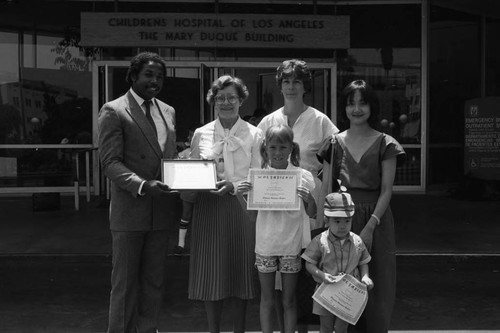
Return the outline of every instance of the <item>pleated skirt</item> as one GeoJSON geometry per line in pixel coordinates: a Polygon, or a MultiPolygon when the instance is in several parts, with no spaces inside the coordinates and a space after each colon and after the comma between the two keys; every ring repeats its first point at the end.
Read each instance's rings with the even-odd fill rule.
{"type": "Polygon", "coordinates": [[[254,251],[255,245],[255,226],[241,206],[238,200],[235,196],[228,194],[221,197],[210,193],[200,193],[193,212],[188,298],[193,300],[212,301],[220,300],[231,297],[237,297],[243,299],[250,299],[255,297],[254,267],[255,257],[254,251]]]}

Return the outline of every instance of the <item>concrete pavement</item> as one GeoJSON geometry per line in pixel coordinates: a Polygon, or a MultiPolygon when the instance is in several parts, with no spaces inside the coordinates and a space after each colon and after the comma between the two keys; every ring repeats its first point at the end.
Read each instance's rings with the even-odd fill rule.
{"type": "MultiPolygon", "coordinates": [[[[0,257],[0,332],[16,333],[33,332],[105,332],[107,325],[107,312],[109,301],[111,259],[107,256],[73,256],[56,256],[0,257]]],[[[426,256],[401,256],[397,257],[398,265],[398,276],[397,299],[391,327],[393,331],[447,331],[500,330],[500,285],[500,257],[426,256]]],[[[167,261],[169,275],[159,327],[161,332],[202,332],[207,330],[203,305],[187,299],[188,257],[178,257],[170,256],[167,261]]],[[[247,331],[259,331],[258,308],[258,298],[249,303],[247,323],[247,331]]],[[[230,313],[229,308],[224,313],[223,331],[231,331],[230,313]]],[[[317,331],[319,327],[312,325],[309,330],[317,331]]]]}
{"type": "MultiPolygon", "coordinates": [[[[72,197],[62,198],[61,210],[33,213],[30,198],[0,198],[0,332],[12,333],[35,332],[105,332],[107,325],[107,312],[109,301],[111,262],[111,250],[106,207],[97,202],[83,203],[80,212],[73,211],[72,197]]],[[[500,330],[500,241],[500,206],[498,201],[465,201],[441,196],[395,195],[392,202],[396,223],[398,254],[398,276],[397,299],[391,327],[392,331],[430,332],[449,331],[467,332],[476,331],[487,332],[500,330]]],[[[207,327],[202,303],[187,300],[187,286],[189,257],[168,256],[167,264],[169,273],[160,323],[160,332],[203,332],[207,327]]],[[[248,305],[247,331],[259,331],[258,298],[248,305]]],[[[224,311],[223,331],[231,331],[229,311],[224,311]]],[[[177,225],[173,222],[170,243],[170,249],[176,244],[177,225]]],[[[318,331],[318,326],[309,326],[310,331],[318,331]]]]}

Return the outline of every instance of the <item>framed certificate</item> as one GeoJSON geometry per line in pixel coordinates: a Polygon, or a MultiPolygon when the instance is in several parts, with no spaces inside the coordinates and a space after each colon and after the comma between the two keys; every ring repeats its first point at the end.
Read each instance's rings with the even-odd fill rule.
{"type": "Polygon", "coordinates": [[[215,190],[217,181],[216,172],[215,161],[211,160],[181,160],[163,159],[161,171],[162,173],[162,181],[172,189],[177,190],[215,190]]]}
{"type": "Polygon", "coordinates": [[[300,198],[297,193],[297,189],[301,181],[301,170],[252,169],[251,169],[249,171],[249,181],[253,184],[252,188],[248,193],[247,209],[252,210],[300,210],[300,198]]]}

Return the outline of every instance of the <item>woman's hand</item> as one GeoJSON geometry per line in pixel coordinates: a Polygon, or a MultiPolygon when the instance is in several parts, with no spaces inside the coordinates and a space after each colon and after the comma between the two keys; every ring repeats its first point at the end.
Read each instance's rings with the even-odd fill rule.
{"type": "Polygon", "coordinates": [[[225,180],[223,180],[216,183],[217,190],[211,190],[210,193],[222,196],[231,192],[234,190],[234,186],[232,182],[225,180]]]}
{"type": "Polygon", "coordinates": [[[366,227],[361,231],[360,236],[365,244],[369,252],[371,251],[371,248],[373,240],[373,232],[370,232],[366,227]]]}
{"type": "MultiPolygon", "coordinates": [[[[396,169],[396,163],[397,165],[396,157],[395,157],[382,161],[382,172],[381,189],[379,197],[376,204],[375,208],[372,213],[377,216],[381,219],[388,206],[392,196],[392,190],[396,169]]],[[[373,240],[373,233],[379,223],[378,223],[377,219],[372,216],[367,222],[364,228],[359,234],[369,251],[371,251],[373,240]]]]}
{"type": "Polygon", "coordinates": [[[238,183],[237,191],[239,194],[243,194],[247,192],[252,189],[253,185],[248,181],[244,181],[239,184],[238,183]]]}
{"type": "Polygon", "coordinates": [[[373,241],[373,233],[375,229],[377,224],[376,220],[372,217],[371,217],[359,235],[362,239],[370,253],[373,241]]]}

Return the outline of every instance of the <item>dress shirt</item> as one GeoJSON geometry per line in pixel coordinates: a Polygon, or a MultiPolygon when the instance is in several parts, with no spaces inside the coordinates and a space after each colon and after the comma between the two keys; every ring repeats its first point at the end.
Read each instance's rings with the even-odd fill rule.
{"type": "MultiPolygon", "coordinates": [[[[162,151],[164,150],[165,144],[167,140],[167,131],[165,123],[161,115],[154,97],[151,101],[150,112],[155,124],[157,132],[157,139],[162,151]]],[[[135,93],[131,87],[130,92],[141,108],[146,116],[145,100],[135,93]]],[[[142,193],[142,189],[146,180],[144,180],[139,187],[138,192],[139,195],[145,195],[142,193]]]]}
{"type": "MultiPolygon", "coordinates": [[[[328,229],[313,239],[301,257],[306,261],[316,266],[323,271],[332,275],[336,275],[342,272],[353,275],[355,278],[360,279],[359,270],[357,269],[359,265],[366,264],[371,260],[371,256],[368,251],[360,236],[350,232],[344,243],[332,235],[330,230],[328,229]]],[[[317,277],[313,277],[317,283],[323,282],[317,277]]]]}
{"type": "MultiPolygon", "coordinates": [[[[167,138],[167,132],[165,122],[161,116],[156,103],[155,98],[151,99],[152,103],[150,109],[151,115],[154,121],[157,131],[158,142],[163,152],[167,138]]],[[[145,115],[146,111],[144,102],[145,100],[135,93],[131,87],[130,91],[132,95],[140,106],[145,115]]]]}

